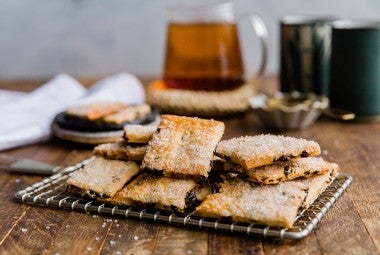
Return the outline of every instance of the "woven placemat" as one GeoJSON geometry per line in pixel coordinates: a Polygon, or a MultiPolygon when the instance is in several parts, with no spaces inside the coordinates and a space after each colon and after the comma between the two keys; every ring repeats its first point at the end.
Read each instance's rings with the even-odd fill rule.
{"type": "Polygon", "coordinates": [[[184,90],[178,89],[168,89],[162,80],[157,80],[148,85],[147,90],[147,97],[146,99],[149,104],[160,109],[164,113],[168,113],[180,115],[195,116],[202,116],[206,117],[215,116],[222,116],[245,112],[249,107],[249,98],[256,94],[253,84],[244,84],[236,89],[217,92],[184,90]]]}

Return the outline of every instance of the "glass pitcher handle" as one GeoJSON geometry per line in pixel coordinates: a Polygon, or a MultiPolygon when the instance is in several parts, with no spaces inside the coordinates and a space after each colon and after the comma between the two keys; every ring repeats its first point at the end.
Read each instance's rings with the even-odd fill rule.
{"type": "Polygon", "coordinates": [[[269,34],[267,27],[262,19],[259,15],[255,14],[249,14],[248,18],[254,30],[260,41],[262,54],[261,63],[257,72],[253,78],[257,78],[264,74],[267,64],[268,60],[269,34]]]}

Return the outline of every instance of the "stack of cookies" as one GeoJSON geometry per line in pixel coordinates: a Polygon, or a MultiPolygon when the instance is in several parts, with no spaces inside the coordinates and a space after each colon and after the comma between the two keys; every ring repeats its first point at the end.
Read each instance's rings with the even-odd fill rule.
{"type": "Polygon", "coordinates": [[[220,183],[218,192],[207,197],[197,209],[195,213],[207,217],[215,218],[230,217],[236,221],[249,222],[253,221],[273,226],[286,227],[291,227],[298,213],[309,206],[315,199],[331,182],[337,173],[338,165],[334,163],[329,163],[320,158],[320,147],[316,142],[290,137],[267,135],[258,135],[235,138],[218,143],[215,154],[220,157],[218,164],[218,171],[222,171],[226,178],[220,183]]]}
{"type": "Polygon", "coordinates": [[[163,115],[158,127],[127,125],[124,129],[124,138],[116,143],[100,145],[94,148],[95,157],[91,162],[70,176],[67,183],[70,190],[79,191],[81,194],[118,205],[153,207],[157,209],[197,215],[205,217],[245,222],[254,222],[277,227],[291,227],[299,212],[305,208],[326,188],[336,175],[338,167],[335,163],[329,163],[320,158],[320,147],[316,142],[289,137],[269,135],[247,136],[221,141],[224,130],[224,123],[219,121],[170,115],[163,115]]]}
{"type": "Polygon", "coordinates": [[[68,180],[68,190],[93,198],[103,199],[112,197],[139,172],[141,162],[146,152],[148,143],[157,129],[157,125],[153,124],[147,125],[131,124],[124,126],[124,136],[115,142],[102,144],[95,147],[93,151],[95,156],[93,160],[71,176],[68,180]]]}

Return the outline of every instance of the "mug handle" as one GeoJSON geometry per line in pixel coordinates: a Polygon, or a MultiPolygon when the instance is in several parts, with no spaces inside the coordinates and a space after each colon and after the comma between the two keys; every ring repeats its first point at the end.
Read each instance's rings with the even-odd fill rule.
{"type": "Polygon", "coordinates": [[[264,22],[262,18],[259,15],[255,14],[249,14],[248,18],[255,32],[259,39],[261,47],[262,54],[261,55],[261,63],[257,72],[253,78],[257,78],[263,75],[265,71],[267,65],[268,59],[269,36],[269,33],[267,27],[264,22]]]}

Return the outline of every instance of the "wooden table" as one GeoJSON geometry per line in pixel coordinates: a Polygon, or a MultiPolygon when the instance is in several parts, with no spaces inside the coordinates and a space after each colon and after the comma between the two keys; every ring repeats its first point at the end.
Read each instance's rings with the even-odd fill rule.
{"type": "MultiPolygon", "coordinates": [[[[77,212],[53,209],[23,204],[14,201],[14,193],[42,179],[44,177],[0,173],[0,254],[211,254],[380,254],[380,134],[380,123],[350,123],[333,121],[329,119],[321,119],[310,128],[298,131],[285,132],[281,134],[315,140],[321,145],[325,159],[339,163],[342,172],[351,175],[354,179],[352,184],[317,226],[316,230],[307,237],[299,241],[284,240],[254,236],[235,235],[227,233],[218,233],[156,224],[130,219],[114,219],[77,212]]],[[[91,156],[91,148],[64,143],[53,140],[46,143],[29,146],[7,151],[2,153],[20,157],[26,157],[57,165],[69,165],[91,156]]],[[[253,135],[266,132],[256,116],[247,113],[247,115],[222,120],[227,124],[224,138],[246,135],[253,135]]],[[[0,88],[4,88],[27,91],[41,84],[42,80],[0,81],[0,88]]],[[[266,85],[276,86],[276,78],[265,79],[266,85]]],[[[94,81],[90,79],[84,82],[90,84],[94,81]]]]}

